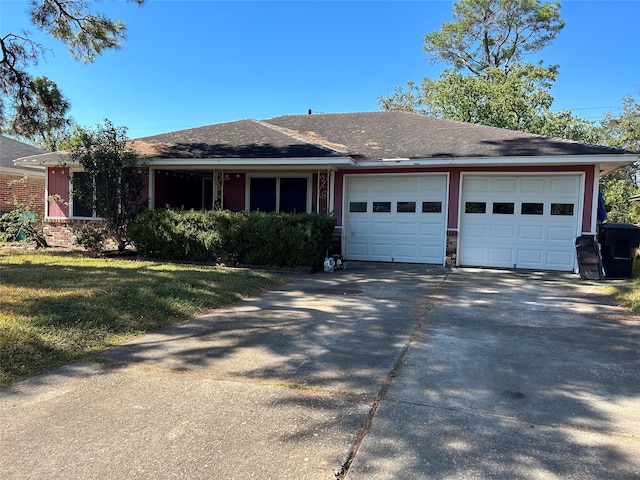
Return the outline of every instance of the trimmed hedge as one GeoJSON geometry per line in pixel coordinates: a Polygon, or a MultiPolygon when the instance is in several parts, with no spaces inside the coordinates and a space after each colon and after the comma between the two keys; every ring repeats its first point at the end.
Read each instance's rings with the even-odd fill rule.
{"type": "Polygon", "coordinates": [[[234,264],[286,267],[304,267],[320,268],[330,244],[335,224],[335,218],[316,214],[284,214],[257,212],[202,211],[188,210],[159,209],[142,213],[130,227],[129,234],[138,252],[147,257],[169,260],[212,261],[234,264]]]}

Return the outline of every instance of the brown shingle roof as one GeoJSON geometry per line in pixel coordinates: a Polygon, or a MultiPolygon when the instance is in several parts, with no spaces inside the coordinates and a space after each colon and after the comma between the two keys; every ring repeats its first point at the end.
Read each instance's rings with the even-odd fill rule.
{"type": "Polygon", "coordinates": [[[267,124],[253,120],[242,120],[233,122],[218,124],[168,133],[137,139],[134,143],[135,148],[141,153],[157,158],[289,158],[326,157],[337,156],[334,151],[297,138],[267,124]]]}
{"type": "Polygon", "coordinates": [[[525,133],[468,123],[446,120],[423,115],[404,112],[370,112],[359,113],[284,116],[270,119],[264,122],[283,128],[310,141],[329,140],[335,145],[340,145],[340,151],[357,159],[373,160],[399,158],[419,159],[450,157],[455,158],[520,156],[594,155],[626,153],[624,151],[525,133]]]}
{"type": "MultiPolygon", "coordinates": [[[[428,163],[429,159],[451,159],[450,164],[455,165],[458,159],[466,159],[462,163],[484,158],[489,160],[508,157],[608,156],[610,161],[629,162],[611,157],[631,153],[626,151],[474,124],[447,120],[405,112],[371,112],[365,113],[322,114],[283,116],[260,121],[249,119],[182,130],[137,139],[132,143],[140,155],[152,159],[176,159],[188,166],[190,159],[238,159],[241,164],[243,159],[276,159],[291,160],[304,165],[304,159],[330,161],[336,159],[337,163],[344,164],[344,159],[350,157],[357,161],[373,162],[394,159],[423,159],[428,163]]],[[[25,159],[25,164],[54,164],[63,160],[64,152],[58,152],[25,159]]]]}

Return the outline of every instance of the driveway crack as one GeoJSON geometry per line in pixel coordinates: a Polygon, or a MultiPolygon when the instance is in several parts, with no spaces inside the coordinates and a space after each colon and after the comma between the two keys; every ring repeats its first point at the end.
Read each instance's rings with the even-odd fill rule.
{"type": "Polygon", "coordinates": [[[425,325],[427,322],[427,318],[440,294],[443,286],[449,274],[447,273],[435,289],[433,293],[427,297],[430,299],[422,306],[422,313],[419,317],[407,341],[403,347],[393,366],[381,383],[381,387],[362,426],[358,430],[354,443],[350,450],[346,460],[335,474],[337,480],[344,480],[356,456],[360,446],[370,430],[377,411],[385,399],[390,388],[393,384],[401,369],[405,362],[406,355],[419,336],[421,336],[425,325]]]}

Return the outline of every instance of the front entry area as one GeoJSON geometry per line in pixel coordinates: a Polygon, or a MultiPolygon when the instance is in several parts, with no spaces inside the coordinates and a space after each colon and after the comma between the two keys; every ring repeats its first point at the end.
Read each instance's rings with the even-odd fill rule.
{"type": "Polygon", "coordinates": [[[573,271],[576,265],[575,238],[581,234],[583,176],[579,174],[559,175],[462,175],[462,196],[460,215],[458,262],[459,266],[472,266],[573,271]]]}
{"type": "Polygon", "coordinates": [[[345,176],[345,191],[343,236],[344,258],[352,260],[443,264],[445,256],[446,208],[448,174],[397,174],[395,175],[361,175],[345,176]]]}

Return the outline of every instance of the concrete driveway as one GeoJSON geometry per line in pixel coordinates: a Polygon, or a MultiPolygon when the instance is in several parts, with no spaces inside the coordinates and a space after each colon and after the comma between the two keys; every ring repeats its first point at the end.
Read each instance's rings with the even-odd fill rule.
{"type": "Polygon", "coordinates": [[[347,271],[296,276],[293,284],[106,351],[91,361],[73,364],[3,389],[0,401],[0,470],[5,478],[283,479],[538,478],[638,478],[640,474],[640,321],[596,294],[596,287],[572,275],[447,269],[430,266],[353,263],[347,271]]]}

